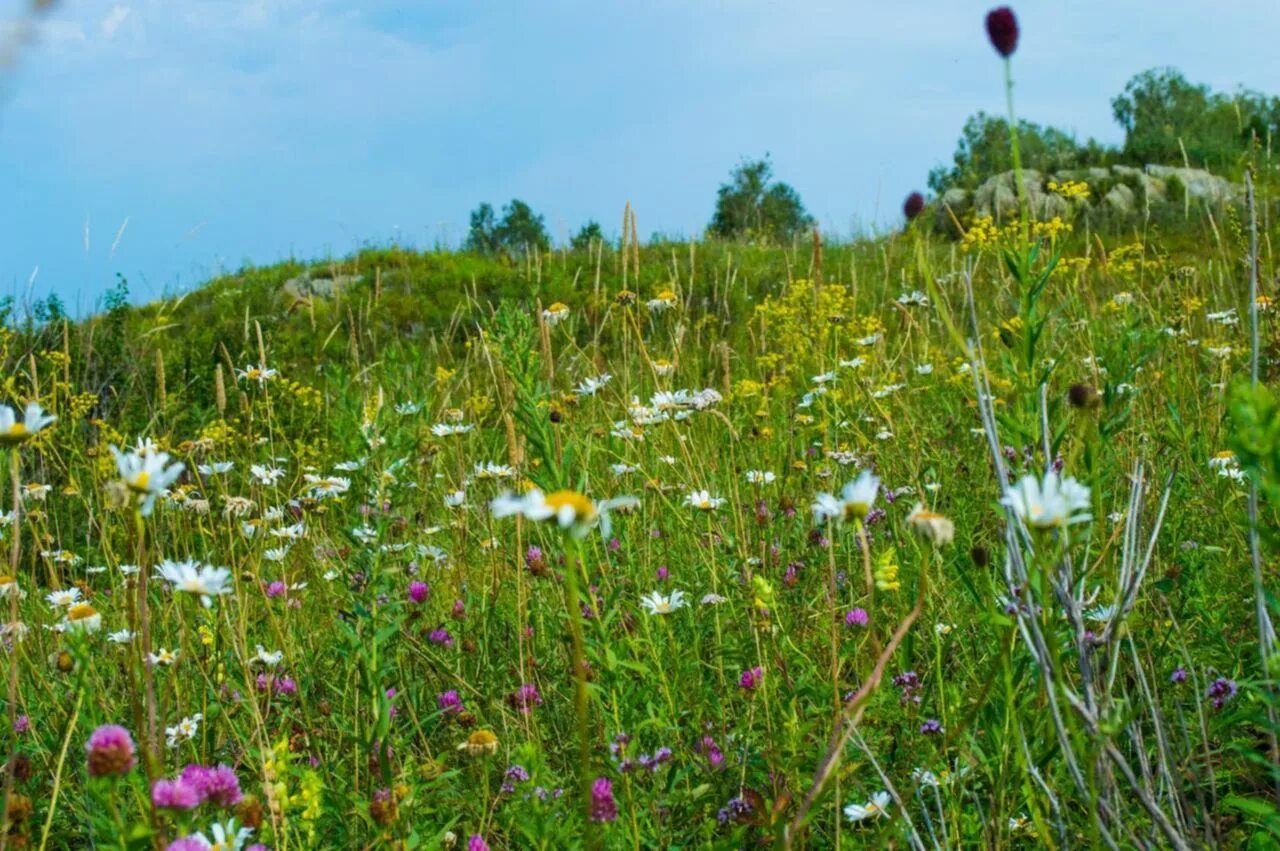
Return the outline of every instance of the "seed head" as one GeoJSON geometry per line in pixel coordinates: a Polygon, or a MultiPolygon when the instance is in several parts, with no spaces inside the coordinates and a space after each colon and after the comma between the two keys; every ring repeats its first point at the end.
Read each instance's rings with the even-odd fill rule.
{"type": "Polygon", "coordinates": [[[1008,58],[1016,51],[1019,35],[1019,30],[1016,18],[1012,10],[1006,6],[1001,6],[989,12],[986,19],[986,27],[989,38],[996,51],[1004,58],[1008,58]]]}
{"type": "Polygon", "coordinates": [[[925,200],[922,194],[918,192],[911,192],[904,201],[903,209],[904,215],[908,221],[914,220],[923,212],[925,204],[925,200]]]}

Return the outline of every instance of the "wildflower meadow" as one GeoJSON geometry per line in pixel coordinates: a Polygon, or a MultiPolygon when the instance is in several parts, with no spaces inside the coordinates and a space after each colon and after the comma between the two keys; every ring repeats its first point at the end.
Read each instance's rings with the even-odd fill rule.
{"type": "MultiPolygon", "coordinates": [[[[955,217],[956,235],[932,227],[940,202],[913,194],[894,232],[856,240],[640,242],[630,206],[619,238],[501,259],[464,252],[374,248],[325,265],[284,264],[221,277],[188,294],[134,307],[121,300],[90,318],[5,327],[0,435],[8,486],[3,501],[4,827],[0,848],[250,849],[1274,847],[1280,834],[1274,598],[1280,467],[1279,339],[1273,313],[1275,164],[1258,148],[1239,202],[1119,229],[1094,226],[1088,179],[1051,186],[1065,214],[955,217]],[[325,293],[283,291],[302,272],[346,282],[325,293]]],[[[1013,94],[1020,27],[1003,7],[985,19],[994,83],[1008,86],[1010,151],[1023,190],[1013,94]]]]}

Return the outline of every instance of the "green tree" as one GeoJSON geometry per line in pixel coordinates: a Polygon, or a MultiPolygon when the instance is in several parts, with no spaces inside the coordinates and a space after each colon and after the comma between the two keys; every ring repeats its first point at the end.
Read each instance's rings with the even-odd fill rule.
{"type": "Polygon", "coordinates": [[[772,166],[767,155],[764,159],[742,162],[731,174],[730,182],[721,185],[718,190],[715,212],[707,231],[714,236],[731,239],[744,238],[759,238],[786,241],[813,226],[814,220],[808,214],[797,191],[785,182],[772,182],[772,166]]]}
{"type": "Polygon", "coordinates": [[[548,250],[550,243],[543,217],[534,213],[529,205],[518,199],[514,199],[503,208],[503,218],[497,227],[496,236],[501,247],[514,256],[531,249],[548,250]]]}
{"type": "MultiPolygon", "coordinates": [[[[953,187],[972,189],[988,177],[1013,169],[1007,119],[980,112],[966,120],[950,167],[940,166],[931,171],[928,180],[930,189],[939,194],[953,187]]],[[[1080,146],[1072,134],[1061,129],[1023,120],[1017,123],[1023,167],[1048,172],[1071,168],[1106,164],[1115,157],[1115,152],[1092,140],[1080,146]]]]}
{"type": "Polygon", "coordinates": [[[1205,85],[1191,83],[1174,68],[1153,68],[1134,76],[1111,102],[1113,115],[1125,132],[1124,155],[1133,164],[1157,163],[1168,164],[1189,160],[1193,165],[1223,168],[1237,164],[1255,137],[1263,142],[1276,131],[1280,108],[1276,98],[1243,90],[1233,95],[1213,92],[1205,85]]]}
{"type": "Polygon", "coordinates": [[[464,248],[468,251],[488,255],[497,253],[500,246],[497,234],[497,226],[496,217],[492,206],[486,202],[479,205],[470,215],[470,228],[464,248]]]}
{"type": "Polygon", "coordinates": [[[470,215],[470,226],[468,236],[464,246],[465,250],[488,255],[504,253],[515,257],[530,249],[547,250],[550,244],[543,217],[536,214],[528,204],[518,199],[514,199],[503,207],[503,218],[498,221],[492,205],[481,203],[470,215]]]}
{"type": "Polygon", "coordinates": [[[600,224],[593,220],[591,220],[584,224],[579,230],[571,239],[571,248],[576,251],[580,251],[585,250],[591,247],[596,240],[603,240],[603,234],[600,224]]]}

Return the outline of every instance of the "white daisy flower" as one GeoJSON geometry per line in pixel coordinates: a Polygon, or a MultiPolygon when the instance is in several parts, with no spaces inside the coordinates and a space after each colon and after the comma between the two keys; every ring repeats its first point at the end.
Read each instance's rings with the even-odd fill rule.
{"type": "Polygon", "coordinates": [[[887,791],[882,791],[874,794],[870,800],[864,804],[849,804],[844,809],[845,816],[850,821],[855,823],[870,819],[887,817],[891,801],[891,797],[887,791]]]}
{"type": "Polygon", "coordinates": [[[610,534],[609,511],[634,507],[640,504],[636,498],[628,496],[614,498],[597,503],[582,494],[567,489],[545,494],[536,487],[523,495],[505,493],[491,502],[491,512],[496,517],[520,515],[536,521],[555,520],[562,529],[570,530],[575,537],[584,537],[591,528],[598,524],[606,537],[610,534]]]}
{"type": "Polygon", "coordinates": [[[881,481],[868,470],[863,470],[855,481],[846,484],[839,497],[826,493],[818,493],[812,506],[815,522],[819,524],[830,521],[842,521],[848,519],[864,519],[868,515],[875,500],[881,481]]]}
{"type": "Polygon", "coordinates": [[[1061,478],[1057,472],[1049,471],[1040,482],[1034,475],[1026,475],[1006,491],[1000,502],[1011,510],[1028,526],[1035,529],[1057,528],[1090,521],[1090,490],[1072,477],[1061,478]]]}
{"type": "Polygon", "coordinates": [[[56,421],[56,416],[46,415],[40,405],[35,402],[29,402],[26,406],[21,419],[19,419],[16,411],[7,405],[0,405],[0,446],[12,446],[25,442],[49,425],[56,421]]]}
{"type": "Polygon", "coordinates": [[[662,595],[659,591],[654,591],[647,595],[642,597],[640,601],[641,606],[652,615],[667,615],[687,605],[683,591],[674,590],[668,595],[662,595]]]}
{"type": "Polygon", "coordinates": [[[701,511],[713,511],[724,505],[725,499],[718,496],[712,496],[708,490],[696,490],[686,495],[683,504],[688,507],[701,511]]]}

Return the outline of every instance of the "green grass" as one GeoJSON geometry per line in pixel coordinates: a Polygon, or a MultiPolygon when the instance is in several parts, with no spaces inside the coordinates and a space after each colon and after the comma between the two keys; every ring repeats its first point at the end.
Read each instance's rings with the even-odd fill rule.
{"type": "MultiPolygon", "coordinates": [[[[364,280],[333,300],[291,307],[278,291],[299,265],[247,270],[178,299],[4,338],[9,399],[36,398],[60,420],[20,449],[19,481],[51,488],[26,502],[17,529],[18,616],[28,631],[15,652],[22,770],[12,792],[32,805],[11,836],[29,843],[146,847],[235,816],[269,847],[441,847],[448,832],[501,847],[741,847],[746,844],[1020,846],[1170,843],[1152,809],[1188,844],[1236,847],[1274,827],[1266,690],[1262,688],[1245,516],[1248,488],[1208,464],[1232,443],[1225,388],[1248,371],[1248,295],[1242,230],[1197,216],[1177,232],[1064,236],[1061,262],[1037,301],[991,247],[966,249],[914,230],[822,251],[713,243],[647,246],[625,273],[618,252],[552,254],[518,264],[437,252],[370,250],[333,265],[364,280]],[[1012,478],[1056,462],[1090,489],[1091,522],[1011,548],[969,361],[965,268],[969,263],[1002,460],[1012,478]],[[490,500],[531,485],[641,501],[577,542],[549,524],[491,516],[490,500]],[[151,437],[188,469],[144,519],[110,485],[119,475],[106,446],[151,437]],[[237,808],[153,811],[147,783],[195,763],[232,766],[247,798],[237,808]],[[106,640],[116,630],[142,631],[137,579],[167,558],[229,567],[232,591],[207,607],[152,576],[146,590],[151,647],[106,640]],[[84,744],[98,724],[123,724],[143,746],[151,711],[161,732],[155,755],[118,779],[87,777],[84,744]],[[819,492],[836,493],[863,468],[884,481],[862,539],[857,523],[816,524],[810,507],[819,492]],[[637,426],[632,401],[679,388],[716,390],[720,402],[637,426]],[[50,632],[64,615],[44,594],[75,586],[103,618],[98,633],[50,632]],[[1094,608],[1113,602],[1152,534],[1167,486],[1168,506],[1131,608],[1110,628],[1094,608]],[[911,532],[908,515],[918,500],[954,522],[954,542],[938,547],[911,532]],[[611,779],[617,821],[585,821],[580,782],[611,779]],[[578,609],[586,667],[584,711],[576,709],[570,612],[578,609]],[[841,810],[891,789],[889,817],[850,823],[841,810]],[[689,604],[668,615],[650,615],[640,598],[679,589],[689,604]],[[1015,604],[1004,565],[1017,549],[1031,578],[1015,604]],[[197,735],[168,748],[162,729],[201,713],[197,735]],[[349,478],[346,492],[318,499],[306,474],[349,478]],[[1235,680],[1240,694],[1215,709],[1204,695],[1215,678],[1235,680]],[[264,362],[280,374],[264,384],[235,380],[233,369],[264,362]],[[472,756],[458,747],[479,730],[496,735],[496,752],[472,756]],[[281,558],[273,532],[298,523],[306,530],[281,558]],[[1068,405],[1072,384],[1097,388],[1097,407],[1068,405]],[[1093,681],[1086,687],[1078,644],[1085,629],[1106,641],[1083,654],[1093,681]],[[174,665],[142,665],[144,651],[179,649],[174,665]],[[683,504],[695,489],[725,500],[713,511],[683,504]],[[251,477],[253,463],[283,468],[274,485],[251,477]],[[669,288],[679,304],[661,313],[645,303],[669,288]],[[510,480],[476,475],[489,462],[515,468],[510,480]],[[475,429],[440,437],[430,427],[459,419],[475,429]],[[613,378],[590,397],[573,388],[606,372],[613,378]],[[278,669],[254,661],[257,646],[284,654],[278,669]],[[1081,625],[1063,617],[1063,599],[1091,612],[1081,625]],[[555,301],[570,312],[554,326],[538,318],[555,301]],[[198,464],[234,462],[227,474],[195,475],[198,464]],[[1140,463],[1145,494],[1133,511],[1132,476],[1140,463]],[[671,756],[652,770],[636,762],[663,747],[671,756]],[[1205,315],[1232,308],[1240,323],[1218,324],[1205,315]],[[410,581],[430,586],[425,602],[409,600],[410,581]],[[896,300],[915,289],[930,297],[927,307],[896,300]],[[454,691],[463,710],[444,711],[439,695],[454,691]],[[501,791],[510,765],[530,775],[501,791]],[[773,472],[771,484],[749,483],[750,470],[773,472]],[[1071,569],[1063,598],[1049,586],[1071,569]],[[833,730],[849,732],[831,760],[833,730]],[[260,675],[292,683],[278,694],[260,675]],[[869,623],[845,624],[859,607],[869,623]]],[[[1264,383],[1274,378],[1275,325],[1262,313],[1264,383]]]]}

